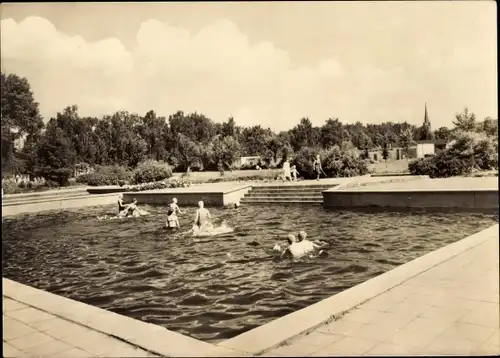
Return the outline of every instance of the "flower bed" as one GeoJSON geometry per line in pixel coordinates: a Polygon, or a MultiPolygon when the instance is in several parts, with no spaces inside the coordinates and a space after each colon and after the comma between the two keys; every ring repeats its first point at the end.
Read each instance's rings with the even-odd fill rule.
{"type": "Polygon", "coordinates": [[[128,191],[136,192],[150,190],[154,190],[163,189],[188,187],[192,186],[190,182],[181,180],[172,180],[168,182],[164,181],[152,182],[139,184],[137,185],[129,186],[128,191]]]}

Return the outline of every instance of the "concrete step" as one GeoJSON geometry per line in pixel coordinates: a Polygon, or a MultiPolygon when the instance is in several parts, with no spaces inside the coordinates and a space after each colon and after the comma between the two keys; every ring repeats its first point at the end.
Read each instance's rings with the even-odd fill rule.
{"type": "Polygon", "coordinates": [[[321,196],[296,197],[267,197],[263,196],[261,197],[245,197],[241,199],[242,203],[246,202],[255,201],[295,201],[299,202],[308,201],[316,201],[323,202],[323,197],[321,196]]]}
{"type": "Polygon", "coordinates": [[[308,204],[321,205],[323,204],[323,200],[292,200],[276,199],[270,200],[266,199],[264,200],[253,200],[241,201],[242,204],[246,205],[251,204],[249,205],[256,204],[308,204]]]}
{"type": "Polygon", "coordinates": [[[246,194],[241,200],[245,199],[264,198],[272,200],[277,199],[275,200],[282,199],[290,199],[290,198],[298,200],[303,200],[311,198],[312,199],[323,199],[323,195],[319,194],[296,195],[272,195],[258,194],[250,195],[246,194]]]}
{"type": "Polygon", "coordinates": [[[300,196],[300,197],[307,196],[317,196],[322,197],[322,192],[289,192],[285,193],[279,192],[263,192],[259,191],[255,192],[251,191],[244,196],[246,197],[264,196],[269,197],[281,197],[300,196]]]}
{"type": "Polygon", "coordinates": [[[338,185],[339,184],[335,185],[329,184],[330,185],[321,184],[318,184],[314,185],[264,185],[254,186],[253,189],[256,190],[262,190],[260,189],[269,190],[277,190],[281,189],[296,190],[302,190],[317,189],[315,190],[321,189],[326,190],[334,187],[338,185]]]}
{"type": "Polygon", "coordinates": [[[306,192],[322,192],[329,189],[320,188],[316,188],[310,189],[306,188],[286,189],[272,189],[264,188],[266,189],[258,188],[252,188],[251,192],[255,192],[276,193],[285,193],[306,192]]]}

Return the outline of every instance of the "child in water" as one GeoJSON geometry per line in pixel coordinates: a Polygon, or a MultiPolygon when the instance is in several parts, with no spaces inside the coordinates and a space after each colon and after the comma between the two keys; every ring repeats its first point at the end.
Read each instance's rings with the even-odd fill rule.
{"type": "Polygon", "coordinates": [[[170,228],[180,228],[180,224],[178,218],[177,213],[181,214],[180,208],[177,204],[177,199],[173,198],[172,202],[169,206],[169,210],[167,214],[167,221],[166,226],[170,228]]]}

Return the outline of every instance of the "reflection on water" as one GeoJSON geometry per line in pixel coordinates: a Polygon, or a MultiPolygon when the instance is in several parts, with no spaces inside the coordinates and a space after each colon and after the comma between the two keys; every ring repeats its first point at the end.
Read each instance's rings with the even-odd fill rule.
{"type": "Polygon", "coordinates": [[[113,215],[114,206],[32,214],[3,219],[2,241],[4,260],[4,276],[23,283],[128,316],[164,326],[170,329],[206,341],[227,339],[277,318],[312,304],[382,273],[396,266],[483,229],[498,221],[498,214],[355,211],[327,211],[320,207],[280,206],[265,207],[259,206],[241,207],[235,210],[210,209],[217,225],[224,219],[235,231],[214,237],[191,237],[185,233],[191,226],[195,209],[185,209],[180,218],[182,229],[177,233],[168,232],[164,227],[166,208],[146,207],[150,215],[133,219],[99,221],[96,216],[113,215]],[[296,261],[278,258],[272,251],[274,244],[287,233],[306,229],[309,238],[325,241],[328,245],[324,256],[296,261]]]}

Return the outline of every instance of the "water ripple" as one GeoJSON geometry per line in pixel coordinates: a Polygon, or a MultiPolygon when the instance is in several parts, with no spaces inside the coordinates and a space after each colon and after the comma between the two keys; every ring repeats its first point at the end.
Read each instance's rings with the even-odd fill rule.
{"type": "Polygon", "coordinates": [[[165,208],[147,207],[151,215],[137,219],[98,221],[97,216],[113,214],[114,206],[108,206],[24,215],[3,219],[2,244],[5,277],[42,289],[138,319],[157,324],[202,340],[217,342],[237,335],[277,318],[305,307],[385,272],[396,266],[476,232],[498,221],[498,214],[463,213],[391,212],[373,210],[347,211],[325,210],[321,207],[273,206],[271,210],[264,207],[243,207],[236,210],[211,209],[213,216],[224,219],[235,228],[235,232],[217,237],[193,238],[185,234],[195,211],[189,207],[181,218],[182,232],[174,233],[164,231],[165,208]],[[283,259],[271,250],[276,242],[285,243],[286,234],[306,230],[310,239],[319,239],[326,243],[325,253],[316,257],[307,257],[297,260],[283,259]]]}

